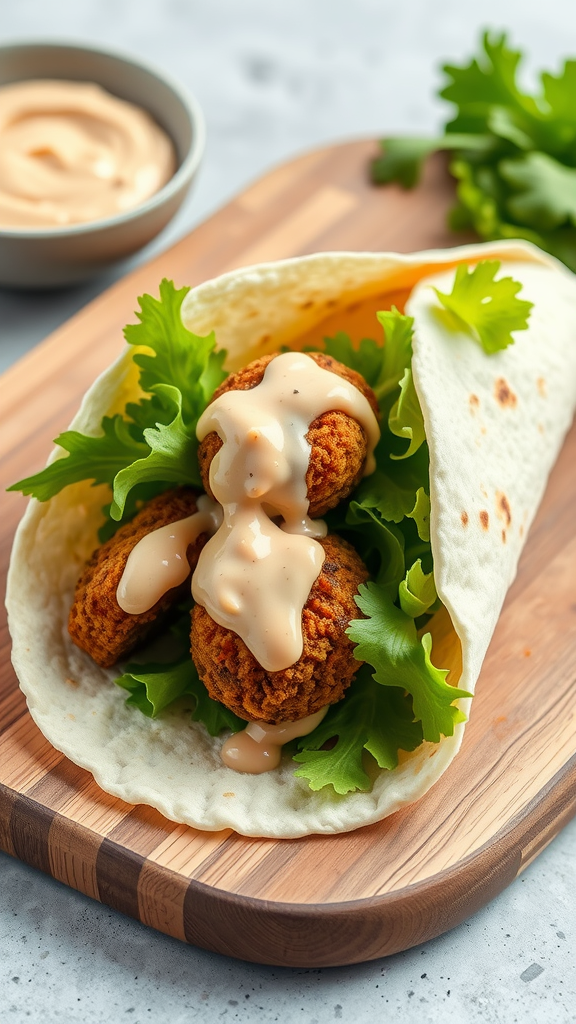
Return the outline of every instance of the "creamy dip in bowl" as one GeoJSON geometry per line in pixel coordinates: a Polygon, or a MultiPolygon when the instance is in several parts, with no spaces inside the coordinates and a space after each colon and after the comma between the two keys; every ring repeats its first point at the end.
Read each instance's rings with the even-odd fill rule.
{"type": "Polygon", "coordinates": [[[144,246],[163,229],[181,205],[199,166],[204,146],[204,121],[199,105],[176,84],[152,68],[116,53],[82,46],[46,43],[28,43],[0,46],[0,285],[23,287],[54,287],[89,278],[144,246]]]}

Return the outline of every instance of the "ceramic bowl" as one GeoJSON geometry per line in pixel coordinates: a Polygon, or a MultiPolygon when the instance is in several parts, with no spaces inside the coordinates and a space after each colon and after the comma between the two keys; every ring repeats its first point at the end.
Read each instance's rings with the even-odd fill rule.
{"type": "Polygon", "coordinates": [[[63,227],[38,229],[0,228],[0,285],[23,288],[47,288],[65,285],[87,279],[145,246],[167,225],[182,203],[191,185],[201,160],[205,139],[204,117],[197,101],[162,73],[142,62],[112,51],[79,45],[35,42],[0,46],[0,86],[16,81],[40,78],[52,78],[95,82],[113,94],[145,109],[172,139],[176,151],[177,169],[170,181],[159,191],[134,209],[100,220],[63,227]]]}

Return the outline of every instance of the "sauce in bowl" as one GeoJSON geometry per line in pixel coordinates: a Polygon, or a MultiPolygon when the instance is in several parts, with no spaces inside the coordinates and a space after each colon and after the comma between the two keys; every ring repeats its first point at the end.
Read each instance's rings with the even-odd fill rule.
{"type": "Polygon", "coordinates": [[[38,79],[13,83],[0,87],[0,228],[55,228],[107,218],[136,207],[162,188],[174,174],[176,167],[174,147],[168,136],[142,108],[112,95],[94,83],[38,79]]]}

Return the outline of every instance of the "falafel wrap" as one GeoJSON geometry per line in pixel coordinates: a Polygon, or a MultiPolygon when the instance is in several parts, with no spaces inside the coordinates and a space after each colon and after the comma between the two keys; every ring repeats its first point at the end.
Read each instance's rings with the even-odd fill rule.
{"type": "MultiPolygon", "coordinates": [[[[34,721],[57,749],[90,772],[104,790],[129,802],[151,804],[169,818],[206,830],[231,828],[244,835],[280,838],[347,831],[378,820],[421,797],[448,767],[460,746],[480,669],[531,523],[576,407],[576,278],[529,243],[504,242],[413,254],[326,253],[234,271],[189,291],[163,283],[159,300],[142,298],[138,324],[126,329],[128,348],[94,384],[43,472],[14,486],[33,497],[17,532],[9,572],[7,601],[14,665],[34,721]],[[149,531],[189,516],[214,514],[213,477],[203,462],[202,416],[246,364],[265,363],[255,386],[291,351],[307,353],[308,362],[325,358],[340,376],[358,374],[378,403],[381,435],[370,470],[366,445],[348,484],[324,510],[329,542],[303,612],[303,675],[270,671],[239,646],[235,632],[212,620],[198,602],[192,609],[192,659],[190,653],[190,571],[212,564],[207,553],[221,525],[206,526],[196,549],[185,547],[189,562],[168,610],[158,599],[153,637],[115,607],[130,551],[149,531]],[[277,768],[259,774],[235,770],[222,760],[222,748],[251,721],[281,724],[316,714],[308,734],[290,736],[277,768]],[[270,695],[289,693],[291,714],[271,711],[270,695]],[[344,587],[347,616],[332,610],[344,587]],[[338,626],[334,644],[327,619],[338,626]]],[[[318,460],[325,478],[346,441],[334,426],[326,426],[318,460]]]]}

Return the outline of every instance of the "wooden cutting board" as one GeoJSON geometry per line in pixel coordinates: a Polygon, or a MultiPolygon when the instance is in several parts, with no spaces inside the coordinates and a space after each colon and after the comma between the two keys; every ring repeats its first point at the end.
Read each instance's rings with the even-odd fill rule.
{"type": "MultiPolygon", "coordinates": [[[[576,430],[572,431],[556,466],[486,659],[461,754],[422,801],[378,824],[343,835],[279,841],[242,838],[232,832],[204,833],[170,822],[148,806],[130,806],[102,792],[90,776],[51,747],[32,722],[9,661],[10,644],[4,613],[1,624],[0,709],[0,847],[69,885],[168,934],[206,948],[256,962],[311,967],[351,963],[391,954],[438,935],[462,921],[509,884],[576,813],[576,596],[575,585],[576,430]]],[[[156,291],[162,275],[189,285],[240,265],[329,249],[407,251],[456,243],[444,226],[453,191],[441,157],[429,161],[422,185],[414,192],[370,187],[366,164],[377,148],[372,142],[356,142],[312,152],[270,173],[167,252],[113,286],[6,373],[0,383],[0,482],[2,487],[42,467],[52,439],[67,426],[85,389],[121,350],[121,327],[132,320],[137,294],[156,291]]],[[[18,495],[4,496],[0,527],[0,564],[5,575],[13,532],[26,504],[18,495]]]]}

